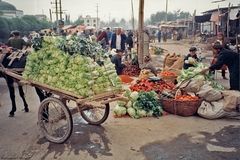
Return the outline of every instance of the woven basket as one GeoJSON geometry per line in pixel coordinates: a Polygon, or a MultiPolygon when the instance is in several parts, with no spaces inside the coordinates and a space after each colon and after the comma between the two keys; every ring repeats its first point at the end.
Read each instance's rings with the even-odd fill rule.
{"type": "Polygon", "coordinates": [[[195,114],[196,114],[198,109],[201,104],[202,99],[190,101],[181,101],[173,99],[163,99],[161,100],[163,107],[163,108],[166,112],[177,115],[184,116],[191,116],[195,114]]]}

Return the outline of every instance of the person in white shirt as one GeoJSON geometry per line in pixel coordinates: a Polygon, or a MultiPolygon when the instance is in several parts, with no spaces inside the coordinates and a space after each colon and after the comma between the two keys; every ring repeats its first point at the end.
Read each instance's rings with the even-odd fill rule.
{"type": "Polygon", "coordinates": [[[116,32],[116,34],[115,32],[112,36],[111,43],[111,49],[116,49],[117,54],[118,52],[122,52],[122,54],[125,50],[126,39],[128,38],[126,36],[123,32],[122,34],[122,29],[120,28],[118,28],[116,32]]]}

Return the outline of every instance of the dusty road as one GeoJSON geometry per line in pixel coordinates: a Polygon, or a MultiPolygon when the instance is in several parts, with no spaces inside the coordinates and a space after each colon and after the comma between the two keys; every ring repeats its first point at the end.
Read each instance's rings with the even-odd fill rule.
{"type": "Polygon", "coordinates": [[[186,118],[170,115],[165,116],[158,119],[154,118],[145,118],[136,120],[129,118],[113,118],[112,113],[102,126],[98,127],[88,125],[82,121],[81,117],[77,113],[74,117],[74,130],[72,135],[66,143],[62,144],[57,144],[49,143],[40,133],[37,126],[37,113],[39,101],[33,89],[29,87],[23,87],[26,93],[26,97],[29,104],[30,112],[26,113],[22,112],[23,105],[17,92],[16,96],[18,107],[15,118],[9,118],[8,114],[11,105],[6,85],[4,80],[0,78],[0,100],[2,104],[0,108],[0,160],[19,160],[23,159],[40,160],[50,160],[54,159],[61,160],[91,160],[95,159],[104,160],[240,160],[240,125],[239,121],[226,119],[222,120],[206,120],[199,117],[190,117],[186,118]]]}

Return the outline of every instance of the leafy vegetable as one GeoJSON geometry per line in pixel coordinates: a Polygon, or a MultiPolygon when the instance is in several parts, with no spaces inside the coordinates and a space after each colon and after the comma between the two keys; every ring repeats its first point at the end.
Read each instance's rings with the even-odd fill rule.
{"type": "Polygon", "coordinates": [[[210,74],[206,75],[202,76],[204,75],[198,75],[200,71],[202,71],[205,67],[203,63],[199,63],[195,66],[197,67],[191,67],[186,70],[182,70],[181,73],[181,74],[177,79],[178,82],[180,82],[184,80],[188,79],[194,76],[195,76],[194,78],[192,79],[200,79],[206,82],[207,83],[208,83],[215,89],[222,90],[225,88],[222,85],[215,81],[211,75],[210,74]],[[194,75],[197,75],[198,76],[196,76],[194,75]]]}
{"type": "Polygon", "coordinates": [[[132,108],[128,108],[127,110],[127,114],[128,113],[130,117],[135,118],[140,118],[137,114],[135,109],[131,107],[132,108]]]}
{"type": "Polygon", "coordinates": [[[126,115],[127,111],[126,108],[117,104],[114,109],[113,111],[114,111],[115,116],[121,117],[122,116],[126,115]]]}
{"type": "Polygon", "coordinates": [[[140,117],[146,117],[147,116],[147,112],[145,110],[141,109],[137,109],[137,115],[140,117]]]}
{"type": "Polygon", "coordinates": [[[153,111],[153,116],[156,116],[157,117],[162,115],[162,110],[160,105],[158,101],[157,100],[157,94],[153,91],[149,92],[139,92],[139,94],[138,98],[134,107],[138,107],[137,108],[145,110],[147,112],[153,111]]]}
{"type": "Polygon", "coordinates": [[[138,92],[134,91],[135,92],[132,92],[130,96],[132,99],[134,101],[138,99],[138,92]]]}
{"type": "Polygon", "coordinates": [[[99,43],[93,42],[90,40],[86,38],[77,36],[72,36],[69,38],[61,37],[57,38],[56,42],[56,46],[62,50],[63,51],[68,53],[72,55],[74,54],[78,54],[86,56],[93,58],[98,58],[103,56],[104,55],[104,51],[99,43]]]}
{"type": "Polygon", "coordinates": [[[132,101],[129,101],[126,106],[127,108],[131,108],[133,105],[132,101]]]}
{"type": "Polygon", "coordinates": [[[27,63],[23,75],[24,78],[32,80],[49,85],[53,87],[57,88],[74,93],[81,96],[86,97],[105,92],[121,90],[121,82],[115,71],[114,65],[109,60],[105,60],[104,66],[99,66],[94,60],[87,56],[84,56],[80,53],[72,55],[66,53],[58,48],[56,44],[57,38],[46,38],[43,43],[43,47],[41,49],[30,54],[27,59],[27,63]]]}

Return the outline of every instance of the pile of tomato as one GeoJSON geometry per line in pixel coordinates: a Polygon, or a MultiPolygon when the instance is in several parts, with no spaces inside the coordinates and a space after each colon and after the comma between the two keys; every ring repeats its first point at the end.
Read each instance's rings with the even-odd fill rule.
{"type": "Polygon", "coordinates": [[[141,69],[136,65],[125,65],[127,66],[123,69],[123,73],[122,74],[130,76],[134,76],[135,77],[139,76],[141,69]]]}
{"type": "Polygon", "coordinates": [[[157,93],[161,93],[162,91],[168,89],[166,90],[171,90],[175,87],[174,83],[170,82],[166,82],[162,80],[158,81],[152,81],[147,79],[144,79],[137,81],[137,83],[130,86],[131,91],[138,91],[136,92],[143,91],[147,91],[145,92],[151,91],[155,91],[157,93]]]}
{"type": "Polygon", "coordinates": [[[200,99],[196,96],[186,95],[179,95],[181,96],[177,96],[176,99],[176,100],[185,101],[192,101],[200,99]]]}

